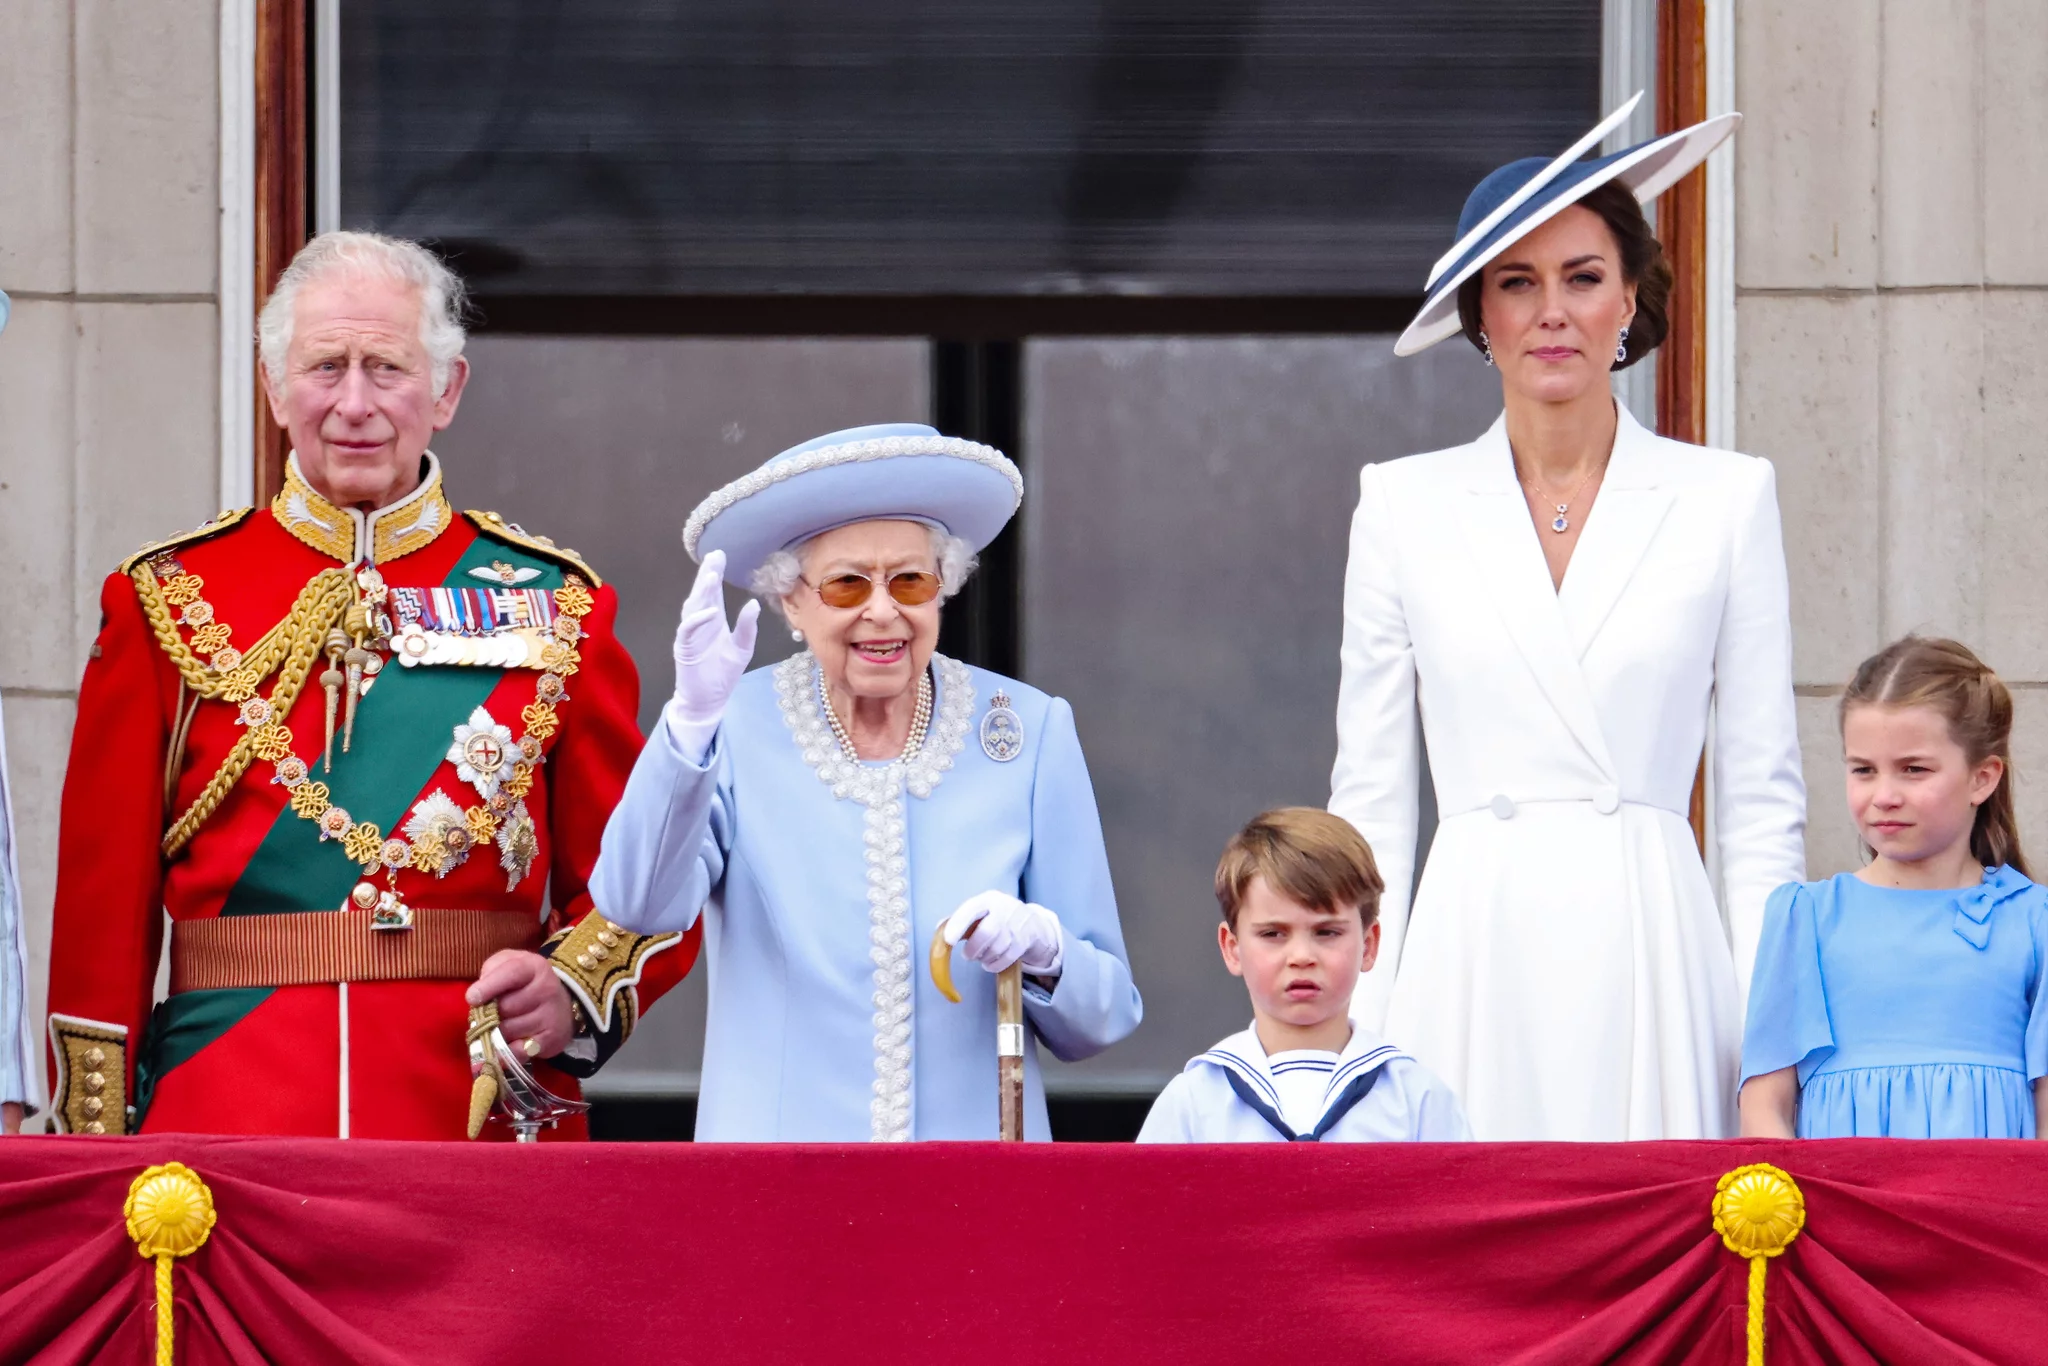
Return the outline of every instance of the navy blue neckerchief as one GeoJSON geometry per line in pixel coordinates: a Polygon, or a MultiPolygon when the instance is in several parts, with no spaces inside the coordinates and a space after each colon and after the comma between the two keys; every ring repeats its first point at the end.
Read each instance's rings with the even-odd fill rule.
{"type": "Polygon", "coordinates": [[[1353,1078],[1326,1108],[1322,1117],[1310,1134],[1299,1134],[1287,1125],[1279,1113],[1255,1093],[1250,1085],[1235,1070],[1224,1068],[1226,1079],[1236,1095],[1289,1142],[1319,1142],[1369,1093],[1384,1071],[1384,1061],[1361,1076],[1353,1078]]]}

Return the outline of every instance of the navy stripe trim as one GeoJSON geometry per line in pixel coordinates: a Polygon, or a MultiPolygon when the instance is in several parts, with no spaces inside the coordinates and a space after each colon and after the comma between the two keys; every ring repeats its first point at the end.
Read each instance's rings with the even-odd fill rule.
{"type": "Polygon", "coordinates": [[[1228,1074],[1241,1077],[1264,1095],[1267,1104],[1277,1111],[1279,1104],[1278,1092],[1270,1080],[1246,1060],[1237,1055],[1221,1049],[1212,1049],[1199,1056],[1199,1060],[1209,1060],[1224,1068],[1228,1074]]]}
{"type": "Polygon", "coordinates": [[[1288,1142],[1304,1141],[1304,1137],[1291,1129],[1284,1121],[1274,1107],[1268,1105],[1255,1095],[1251,1087],[1234,1068],[1225,1068],[1226,1080],[1242,1102],[1253,1110],[1288,1142]]]}
{"type": "Polygon", "coordinates": [[[1375,1069],[1355,1078],[1326,1110],[1308,1138],[1312,1141],[1320,1141],[1367,1096],[1384,1073],[1384,1067],[1375,1069]]]}
{"type": "Polygon", "coordinates": [[[1330,1085],[1333,1089],[1340,1088],[1363,1069],[1377,1069],[1394,1058],[1404,1056],[1400,1050],[1389,1044],[1383,1044],[1340,1064],[1331,1078],[1330,1085]]]}

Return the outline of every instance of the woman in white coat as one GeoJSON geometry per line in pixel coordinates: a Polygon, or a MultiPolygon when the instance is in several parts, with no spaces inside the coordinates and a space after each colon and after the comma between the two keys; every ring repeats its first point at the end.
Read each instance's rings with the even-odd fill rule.
{"type": "Polygon", "coordinates": [[[1639,207],[1700,162],[1735,127],[1735,114],[1600,159],[1578,159],[1627,116],[1633,100],[1558,159],[1517,161],[1482,180],[1460,217],[1458,242],[1432,272],[1426,305],[1395,348],[1405,356],[1461,331],[1501,372],[1505,414],[1473,444],[1364,467],[1349,552],[1332,810],[1352,820],[1373,846],[1386,879],[1380,964],[1361,981],[1357,1012],[1453,1086],[1481,1140],[1702,1138],[1733,1134],[1744,994],[1768,892],[1803,875],[1804,794],[1795,729],[1786,577],[1772,467],[1762,459],[1659,439],[1614,401],[1608,376],[1662,342],[1671,273],[1639,207]],[[1726,918],[1718,908],[1687,817],[1712,705],[1711,792],[1726,918]],[[1418,715],[1441,821],[1409,915],[1419,788],[1418,715]]]}

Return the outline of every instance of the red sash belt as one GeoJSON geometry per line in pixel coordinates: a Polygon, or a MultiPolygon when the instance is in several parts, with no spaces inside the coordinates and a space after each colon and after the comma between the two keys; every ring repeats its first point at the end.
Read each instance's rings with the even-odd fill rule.
{"type": "Polygon", "coordinates": [[[370,910],[350,910],[221,916],[172,923],[170,990],[174,993],[196,990],[411,979],[474,980],[488,956],[503,949],[535,949],[541,938],[538,916],[528,912],[414,908],[411,929],[390,931],[372,930],[370,910]]]}

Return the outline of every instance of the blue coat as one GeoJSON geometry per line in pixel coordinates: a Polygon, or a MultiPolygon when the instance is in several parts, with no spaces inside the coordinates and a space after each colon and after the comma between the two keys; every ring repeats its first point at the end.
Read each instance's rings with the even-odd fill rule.
{"type": "MultiPolygon", "coordinates": [[[[911,764],[851,764],[826,732],[812,657],[806,653],[742,679],[702,765],[681,754],[663,726],[648,743],[609,822],[591,885],[596,904],[619,923],[640,932],[685,930],[709,902],[705,945],[710,997],[697,1132],[699,1141],[837,1141],[995,1138],[997,1131],[995,978],[962,959],[955,968],[962,1004],[945,1001],[928,976],[925,951],[938,925],[972,894],[995,888],[1051,909],[1063,924],[1063,971],[1049,989],[1026,978],[1026,1032],[1062,1061],[1089,1057],[1130,1034],[1143,1016],[1120,930],[1096,805],[1068,704],[1001,676],[935,656],[936,688],[929,737],[911,764]],[[1021,752],[1005,763],[992,758],[979,737],[993,694],[1005,692],[1023,732],[1021,752]]],[[[1036,1048],[1026,1048],[1026,1136],[1049,1138],[1036,1048]]]]}

